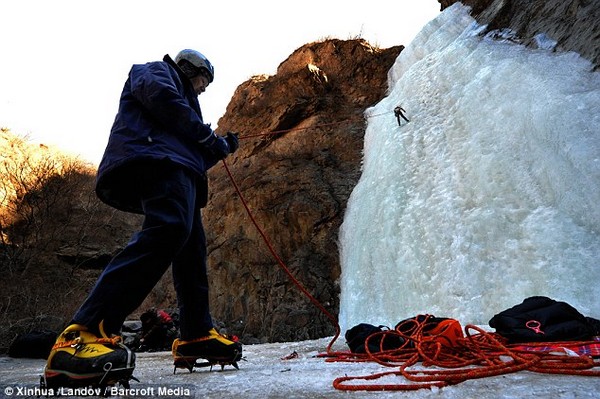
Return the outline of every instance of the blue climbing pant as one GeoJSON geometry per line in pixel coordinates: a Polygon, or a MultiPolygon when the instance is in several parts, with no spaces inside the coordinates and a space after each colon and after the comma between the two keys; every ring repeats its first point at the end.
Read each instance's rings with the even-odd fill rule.
{"type": "Polygon", "coordinates": [[[205,335],[213,326],[209,308],[206,241],[201,214],[205,193],[205,188],[197,175],[179,166],[164,162],[148,166],[132,183],[136,185],[145,217],[141,230],[134,235],[125,248],[112,259],[101,274],[93,289],[73,318],[74,323],[83,324],[94,331],[102,320],[105,331],[110,334],[117,334],[128,315],[138,308],[171,265],[180,314],[180,331],[182,339],[187,340],[205,335]]]}

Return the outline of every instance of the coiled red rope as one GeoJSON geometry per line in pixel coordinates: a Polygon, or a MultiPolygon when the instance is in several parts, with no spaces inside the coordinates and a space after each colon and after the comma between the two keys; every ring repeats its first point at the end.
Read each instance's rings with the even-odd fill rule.
{"type": "MultiPolygon", "coordinates": [[[[506,340],[498,334],[487,332],[476,326],[468,324],[465,328],[465,337],[458,340],[456,345],[448,346],[423,335],[423,330],[426,320],[422,321],[410,335],[400,332],[402,325],[397,326],[396,330],[384,331],[371,336],[383,335],[382,343],[389,334],[399,335],[406,340],[404,345],[398,349],[373,353],[369,351],[369,345],[365,345],[367,353],[363,355],[347,353],[343,356],[336,356],[325,361],[358,361],[373,362],[396,369],[392,371],[382,372],[364,376],[346,376],[337,378],[332,382],[335,389],[353,391],[359,390],[372,391],[402,391],[453,385],[468,380],[502,375],[524,370],[541,373],[600,377],[600,362],[595,362],[593,358],[588,356],[569,356],[546,352],[536,352],[517,350],[506,344],[506,340]],[[403,378],[403,382],[391,384],[366,383],[388,376],[395,376],[403,378]],[[414,367],[421,362],[421,368],[414,367]]],[[[569,346],[590,344],[595,341],[588,342],[568,342],[569,346]]]]}

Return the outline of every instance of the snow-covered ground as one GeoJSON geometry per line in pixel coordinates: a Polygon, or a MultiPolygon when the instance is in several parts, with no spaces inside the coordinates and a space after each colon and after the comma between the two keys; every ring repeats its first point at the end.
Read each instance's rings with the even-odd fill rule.
{"type": "MultiPolygon", "coordinates": [[[[553,376],[527,372],[521,372],[500,376],[467,381],[457,385],[434,390],[426,389],[408,392],[353,392],[336,390],[331,383],[335,378],[345,376],[362,376],[389,369],[373,363],[357,363],[327,362],[317,354],[324,352],[330,339],[326,339],[289,343],[276,343],[244,346],[244,355],[247,360],[239,363],[240,369],[236,370],[232,367],[208,369],[200,369],[192,373],[180,369],[173,375],[172,357],[169,352],[139,353],[134,374],[141,382],[131,381],[131,392],[116,392],[116,397],[237,398],[399,398],[454,398],[458,399],[483,398],[555,399],[560,398],[600,398],[600,378],[594,377],[553,376]],[[288,360],[281,360],[296,351],[298,358],[288,360]]],[[[41,360],[0,357],[0,398],[12,398],[37,397],[36,390],[45,362],[41,360]]],[[[337,341],[333,350],[346,350],[343,339],[337,341]]],[[[398,377],[397,383],[407,382],[398,377]]]]}

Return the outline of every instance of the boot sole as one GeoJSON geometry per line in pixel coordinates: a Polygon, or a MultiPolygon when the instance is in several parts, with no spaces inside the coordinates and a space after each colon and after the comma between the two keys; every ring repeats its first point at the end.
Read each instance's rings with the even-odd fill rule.
{"type": "Polygon", "coordinates": [[[46,369],[42,378],[46,388],[53,388],[68,387],[72,388],[92,386],[93,387],[102,387],[114,385],[118,383],[127,383],[132,377],[134,368],[124,368],[120,369],[114,369],[104,372],[84,374],[79,374],[61,370],[46,369]]]}

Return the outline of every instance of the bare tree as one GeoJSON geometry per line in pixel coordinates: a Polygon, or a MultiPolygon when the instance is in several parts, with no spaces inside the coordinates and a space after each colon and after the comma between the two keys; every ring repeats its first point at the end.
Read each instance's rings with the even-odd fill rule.
{"type": "Polygon", "coordinates": [[[90,167],[78,159],[60,154],[43,145],[35,146],[29,143],[26,139],[5,134],[0,160],[0,224],[4,256],[2,271],[10,275],[17,273],[24,275],[33,259],[53,246],[60,244],[62,233],[73,217],[77,199],[82,190],[88,176],[92,173],[90,167]]]}
{"type": "Polygon", "coordinates": [[[89,212],[94,212],[99,203],[90,202],[93,192],[92,184],[94,172],[89,165],[73,157],[67,156],[42,145],[33,145],[25,138],[14,135],[5,128],[0,133],[0,293],[0,347],[13,337],[14,330],[30,329],[44,323],[49,315],[59,316],[62,308],[69,308],[64,304],[66,293],[73,291],[73,275],[56,261],[56,250],[66,243],[70,245],[78,240],[84,227],[79,219],[90,220],[89,212]]]}

